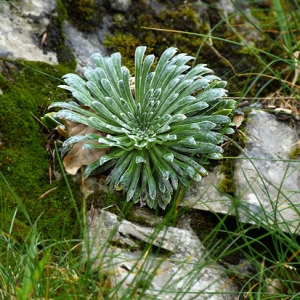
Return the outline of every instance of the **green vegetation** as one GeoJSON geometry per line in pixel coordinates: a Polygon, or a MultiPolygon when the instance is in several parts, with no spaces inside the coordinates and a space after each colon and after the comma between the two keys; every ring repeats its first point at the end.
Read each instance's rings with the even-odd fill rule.
{"type": "MultiPolygon", "coordinates": [[[[83,258],[81,254],[82,243],[87,243],[85,209],[98,206],[109,207],[122,217],[127,217],[133,204],[124,202],[118,194],[98,199],[97,194],[85,199],[79,192],[79,187],[70,181],[56,161],[56,168],[66,179],[49,183],[48,170],[50,156],[44,146],[50,141],[41,124],[35,119],[44,115],[46,107],[55,100],[66,101],[66,96],[55,87],[62,82],[58,78],[69,72],[74,72],[74,64],[54,66],[39,63],[3,61],[1,66],[0,87],[4,94],[0,96],[0,169],[0,299],[114,299],[108,295],[116,294],[121,287],[113,285],[112,279],[114,275],[106,271],[103,265],[93,269],[94,258],[88,254],[83,258]],[[43,198],[37,199],[53,187],[57,188],[43,198]]],[[[209,67],[225,80],[229,81],[228,90],[241,98],[250,97],[254,103],[261,97],[274,93],[281,96],[275,99],[274,105],[282,105],[281,99],[289,99],[288,105],[296,112],[299,108],[299,67],[297,50],[299,46],[299,4],[295,1],[274,1],[254,1],[251,7],[251,17],[241,9],[234,14],[226,16],[218,13],[212,4],[208,8],[209,22],[199,22],[199,10],[182,1],[175,2],[180,4],[179,10],[155,13],[141,1],[133,1],[133,10],[124,15],[119,13],[114,16],[113,37],[107,37],[107,44],[113,52],[120,51],[127,67],[133,72],[135,66],[129,62],[134,58],[134,49],[141,44],[148,46],[148,51],[158,56],[170,45],[197,57],[196,63],[210,61],[209,67]],[[172,30],[173,32],[144,29],[143,26],[172,30]],[[254,29],[257,35],[253,41],[250,34],[254,29]]],[[[235,154],[234,142],[221,169],[227,176],[221,187],[233,204],[237,217],[221,216],[213,213],[182,210],[176,206],[183,194],[176,194],[170,208],[164,213],[164,224],[177,225],[182,218],[191,218],[191,225],[210,254],[205,263],[212,267],[216,261],[226,268],[228,277],[238,286],[238,291],[233,296],[237,299],[299,299],[299,237],[286,221],[281,219],[280,205],[275,204],[273,213],[268,212],[262,202],[252,210],[241,201],[242,196],[235,193],[233,180],[230,176],[232,169],[232,158],[235,154]],[[240,212],[245,213],[251,222],[248,226],[240,221],[240,212]],[[249,263],[249,267],[243,269],[245,257],[249,263]]],[[[155,274],[148,274],[142,267],[139,272],[147,275],[141,285],[128,286],[121,299],[143,299],[145,290],[155,274]]],[[[144,261],[146,253],[159,251],[151,248],[151,241],[156,241],[154,235],[140,259],[144,261]]],[[[191,273],[191,280],[200,275],[201,265],[196,264],[191,273]]],[[[299,217],[299,208],[287,199],[287,204],[299,217]]],[[[85,19],[92,20],[93,12],[87,4],[85,19]]],[[[242,148],[243,138],[230,136],[242,148]]],[[[184,290],[173,298],[180,299],[190,291],[184,290]]],[[[193,296],[200,298],[208,296],[204,290],[193,296]]],[[[279,185],[277,194],[284,194],[279,185]]],[[[173,6],[175,1],[163,1],[173,6]]],[[[77,5],[87,2],[78,0],[77,5]]],[[[129,252],[129,247],[123,250],[129,252]]]]}
{"type": "MultiPolygon", "coordinates": [[[[50,236],[59,238],[69,234],[73,233],[74,220],[76,216],[74,206],[64,183],[60,181],[50,184],[48,171],[51,155],[46,149],[48,141],[46,132],[42,135],[42,126],[38,120],[44,113],[47,106],[57,97],[61,97],[56,88],[60,81],[59,77],[73,69],[62,65],[58,66],[51,66],[44,63],[34,62],[17,62],[2,60],[1,66],[3,70],[0,87],[3,92],[0,104],[0,118],[1,137],[0,166],[5,178],[23,203],[33,220],[40,218],[37,228],[42,231],[45,237],[50,236]],[[47,196],[37,199],[53,187],[57,188],[47,196]]],[[[1,203],[1,213],[4,222],[9,226],[11,217],[15,210],[16,204],[7,186],[1,184],[1,192],[4,199],[1,203]]],[[[27,228],[19,225],[20,230],[13,231],[15,235],[24,238],[20,228],[27,228]]],[[[17,214],[18,221],[26,223],[22,214],[17,214]]]]}
{"type": "Polygon", "coordinates": [[[90,68],[85,72],[86,82],[76,74],[65,74],[64,79],[67,84],[59,86],[69,91],[82,105],[90,109],[84,109],[73,102],[55,102],[50,107],[64,108],[54,116],[82,124],[93,130],[71,136],[64,144],[65,147],[81,142],[83,149],[94,149],[95,160],[91,161],[85,169],[84,176],[89,176],[95,169],[99,173],[113,167],[105,182],[110,184],[110,189],[126,193],[126,201],[145,202],[151,208],[156,208],[157,204],[164,209],[171,202],[173,191],[177,190],[179,184],[188,185],[191,179],[199,182],[207,172],[201,165],[201,160],[217,159],[221,158],[222,149],[218,146],[223,140],[224,134],[233,134],[233,129],[229,128],[231,112],[235,105],[235,101],[222,98],[226,95],[225,87],[227,83],[212,75],[212,71],[202,64],[191,69],[185,64],[193,58],[184,54],[175,55],[176,49],[171,47],[164,51],[153,72],[149,72],[154,61],[154,55],[144,56],[147,47],[139,46],[135,52],[135,81],[131,90],[129,70],[121,65],[121,56],[119,52],[105,59],[99,54],[92,55],[97,68],[90,68]],[[98,151],[109,148],[109,152],[98,151]]]}
{"type": "Polygon", "coordinates": [[[101,2],[98,2],[94,0],[57,0],[62,3],[66,10],[71,21],[76,27],[82,31],[86,32],[90,32],[94,30],[96,26],[100,26],[101,24],[102,18],[105,12],[105,9],[101,2]]]}

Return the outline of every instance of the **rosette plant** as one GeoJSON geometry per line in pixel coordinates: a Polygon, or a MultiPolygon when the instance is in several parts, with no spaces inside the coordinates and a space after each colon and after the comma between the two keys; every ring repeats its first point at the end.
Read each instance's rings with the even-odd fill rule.
{"type": "Polygon", "coordinates": [[[203,63],[192,68],[186,64],[194,58],[185,54],[176,54],[177,50],[172,47],[164,51],[154,68],[153,64],[155,59],[154,55],[145,55],[146,47],[140,45],[135,52],[135,78],[133,89],[129,70],[121,64],[121,53],[114,53],[109,58],[97,53],[92,56],[96,66],[87,68],[83,78],[75,74],[68,74],[63,77],[66,84],[59,87],[70,91],[77,101],[52,103],[51,107],[63,108],[54,116],[80,123],[95,129],[100,132],[69,137],[63,145],[68,146],[83,141],[83,149],[97,148],[102,149],[109,148],[108,152],[85,168],[84,174],[85,178],[95,171],[111,170],[105,181],[112,190],[122,190],[126,195],[126,200],[145,203],[151,208],[158,206],[164,209],[171,201],[173,192],[177,189],[180,183],[186,186],[191,180],[198,181],[207,173],[201,162],[208,159],[217,159],[221,157],[222,149],[219,145],[224,139],[224,135],[232,132],[230,125],[230,114],[236,102],[225,98],[227,91],[224,89],[227,83],[216,76],[203,63]]]}

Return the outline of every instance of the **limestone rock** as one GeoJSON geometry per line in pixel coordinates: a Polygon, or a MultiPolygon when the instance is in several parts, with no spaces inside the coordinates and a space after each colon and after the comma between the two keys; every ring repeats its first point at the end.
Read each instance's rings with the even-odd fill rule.
{"type": "Polygon", "coordinates": [[[216,166],[213,171],[209,172],[207,176],[202,178],[201,182],[193,182],[187,191],[180,205],[181,206],[192,206],[194,209],[207,210],[224,214],[227,214],[229,210],[232,206],[231,202],[227,195],[222,194],[218,188],[218,184],[224,179],[224,175],[220,173],[220,166],[216,166]]]}
{"type": "Polygon", "coordinates": [[[93,267],[101,266],[102,272],[109,274],[109,278],[114,288],[111,288],[109,297],[119,297],[130,294],[130,290],[137,288],[136,292],[143,292],[144,300],[153,297],[166,300],[177,299],[187,300],[194,299],[196,294],[199,299],[235,299],[234,294],[236,288],[226,275],[223,268],[215,263],[211,262],[208,254],[193,231],[171,227],[144,227],[125,220],[119,221],[117,216],[104,210],[97,210],[90,221],[89,228],[90,254],[92,258],[96,258],[93,267]],[[146,243],[145,247],[138,246],[146,243]]]}
{"type": "Polygon", "coordinates": [[[102,44],[105,34],[109,34],[108,28],[109,18],[104,16],[102,23],[103,23],[103,29],[96,28],[94,32],[90,33],[85,33],[80,31],[72,24],[68,21],[64,21],[63,29],[66,39],[66,43],[70,48],[74,54],[77,62],[77,71],[82,74],[84,73],[85,67],[93,64],[91,59],[91,55],[95,53],[100,53],[105,56],[109,54],[106,49],[102,44]]]}
{"type": "Polygon", "coordinates": [[[235,181],[238,195],[241,200],[240,207],[240,213],[243,221],[249,220],[249,214],[252,214],[251,219],[257,215],[257,219],[272,227],[275,223],[281,226],[284,231],[298,231],[300,203],[300,165],[299,161],[294,161],[289,158],[290,153],[296,146],[298,140],[297,133],[289,127],[288,123],[277,120],[275,116],[260,110],[253,110],[248,117],[248,122],[246,126],[246,135],[248,139],[244,152],[236,161],[235,181]]]}
{"type": "Polygon", "coordinates": [[[196,209],[208,210],[224,214],[230,213],[234,216],[238,207],[239,216],[243,222],[258,223],[263,222],[267,227],[271,227],[275,224],[279,225],[286,232],[298,232],[300,201],[300,162],[289,159],[289,155],[296,146],[298,139],[297,132],[290,128],[289,123],[280,121],[273,115],[260,110],[253,110],[248,116],[248,121],[246,125],[245,132],[247,139],[246,145],[243,152],[235,161],[234,181],[236,189],[236,198],[239,203],[237,208],[236,204],[231,202],[232,197],[220,193],[217,188],[218,184],[222,179],[218,167],[200,182],[193,183],[185,196],[181,205],[186,206],[191,206],[196,209]]]}
{"type": "Polygon", "coordinates": [[[12,1],[7,2],[3,1],[0,6],[0,55],[9,58],[16,58],[34,61],[40,61],[52,64],[57,64],[57,59],[56,54],[52,52],[44,53],[42,49],[39,47],[40,43],[40,38],[45,31],[50,21],[51,12],[56,6],[56,1],[54,0],[45,1],[31,0],[18,2],[12,1]]]}

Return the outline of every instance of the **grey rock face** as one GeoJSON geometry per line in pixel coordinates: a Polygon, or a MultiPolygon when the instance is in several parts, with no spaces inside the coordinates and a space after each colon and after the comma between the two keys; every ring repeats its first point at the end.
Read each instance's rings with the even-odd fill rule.
{"type": "Polygon", "coordinates": [[[201,182],[193,182],[187,191],[180,205],[183,206],[191,206],[196,209],[214,211],[220,213],[227,214],[229,210],[232,206],[232,204],[228,196],[221,193],[218,188],[218,185],[221,180],[224,179],[224,175],[220,173],[220,166],[216,166],[213,171],[209,172],[207,176],[202,178],[201,182]]]}
{"type": "Polygon", "coordinates": [[[299,221],[300,199],[300,163],[289,158],[289,155],[294,148],[298,140],[297,133],[288,126],[288,124],[277,120],[275,116],[262,111],[252,111],[248,117],[249,120],[246,127],[246,135],[248,139],[244,152],[236,161],[235,181],[237,189],[237,193],[241,201],[239,210],[240,210],[242,220],[247,221],[249,214],[254,214],[258,220],[272,227],[274,223],[280,225],[284,231],[298,231],[299,221]]]}
{"type": "Polygon", "coordinates": [[[26,1],[9,1],[11,2],[2,1],[0,7],[0,55],[10,58],[18,58],[35,61],[40,61],[52,64],[57,64],[57,59],[56,54],[52,52],[44,53],[42,49],[39,47],[40,43],[40,37],[46,29],[50,21],[50,16],[51,12],[56,6],[56,1],[54,0],[45,1],[33,0],[28,0],[26,1]]]}
{"type": "MultiPolygon", "coordinates": [[[[109,276],[114,287],[119,286],[116,292],[113,288],[110,296],[123,297],[125,291],[128,295],[130,290],[142,282],[147,283],[147,287],[143,294],[146,298],[153,297],[166,300],[177,299],[187,300],[192,299],[235,299],[234,294],[236,288],[225,274],[223,267],[214,263],[209,263],[209,257],[198,238],[192,231],[170,227],[159,227],[153,228],[140,226],[125,220],[119,221],[117,216],[109,212],[96,210],[89,225],[89,234],[91,257],[96,258],[94,267],[101,266],[109,276]],[[141,242],[161,249],[160,253],[147,247],[140,248],[141,242]],[[128,251],[128,246],[132,250],[128,251]]],[[[139,287],[136,292],[141,292],[143,288],[139,287]]]]}
{"type": "Polygon", "coordinates": [[[103,28],[97,29],[91,33],[84,33],[80,31],[75,27],[68,21],[64,22],[63,30],[66,38],[66,43],[70,48],[74,54],[77,62],[77,70],[79,73],[83,73],[86,66],[93,64],[91,59],[91,55],[95,53],[100,53],[103,55],[108,55],[106,48],[102,44],[105,34],[109,34],[108,27],[109,20],[105,17],[103,21],[103,28]]]}
{"type": "Polygon", "coordinates": [[[229,213],[235,216],[235,208],[238,208],[240,217],[243,222],[253,222],[258,223],[262,222],[270,228],[275,224],[279,225],[284,231],[299,232],[298,226],[299,222],[300,198],[300,162],[289,159],[289,155],[294,148],[298,140],[297,133],[289,127],[288,123],[277,120],[275,116],[260,110],[253,110],[249,115],[245,130],[247,140],[245,148],[242,153],[235,161],[234,183],[235,183],[238,205],[232,202],[230,197],[220,193],[216,187],[222,178],[217,167],[211,174],[199,182],[193,183],[183,200],[182,205],[192,206],[196,209],[209,210],[221,213],[229,213]]]}

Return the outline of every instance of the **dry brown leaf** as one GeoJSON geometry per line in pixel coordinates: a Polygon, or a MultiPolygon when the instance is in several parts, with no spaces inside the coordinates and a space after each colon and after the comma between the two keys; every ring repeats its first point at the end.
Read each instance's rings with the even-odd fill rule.
{"type": "MultiPolygon", "coordinates": [[[[72,149],[64,159],[63,164],[67,172],[72,175],[75,175],[79,169],[83,166],[89,165],[100,158],[103,155],[107,154],[108,149],[91,149],[83,150],[82,147],[85,142],[79,142],[74,144],[72,149]]],[[[69,137],[77,135],[84,135],[90,133],[94,133],[100,136],[105,136],[105,134],[95,129],[80,123],[75,122],[67,120],[63,120],[63,122],[69,135],[69,137]]]]}
{"type": "Polygon", "coordinates": [[[236,125],[237,128],[239,128],[244,120],[244,115],[242,114],[236,114],[233,118],[233,120],[232,120],[236,125]]]}

